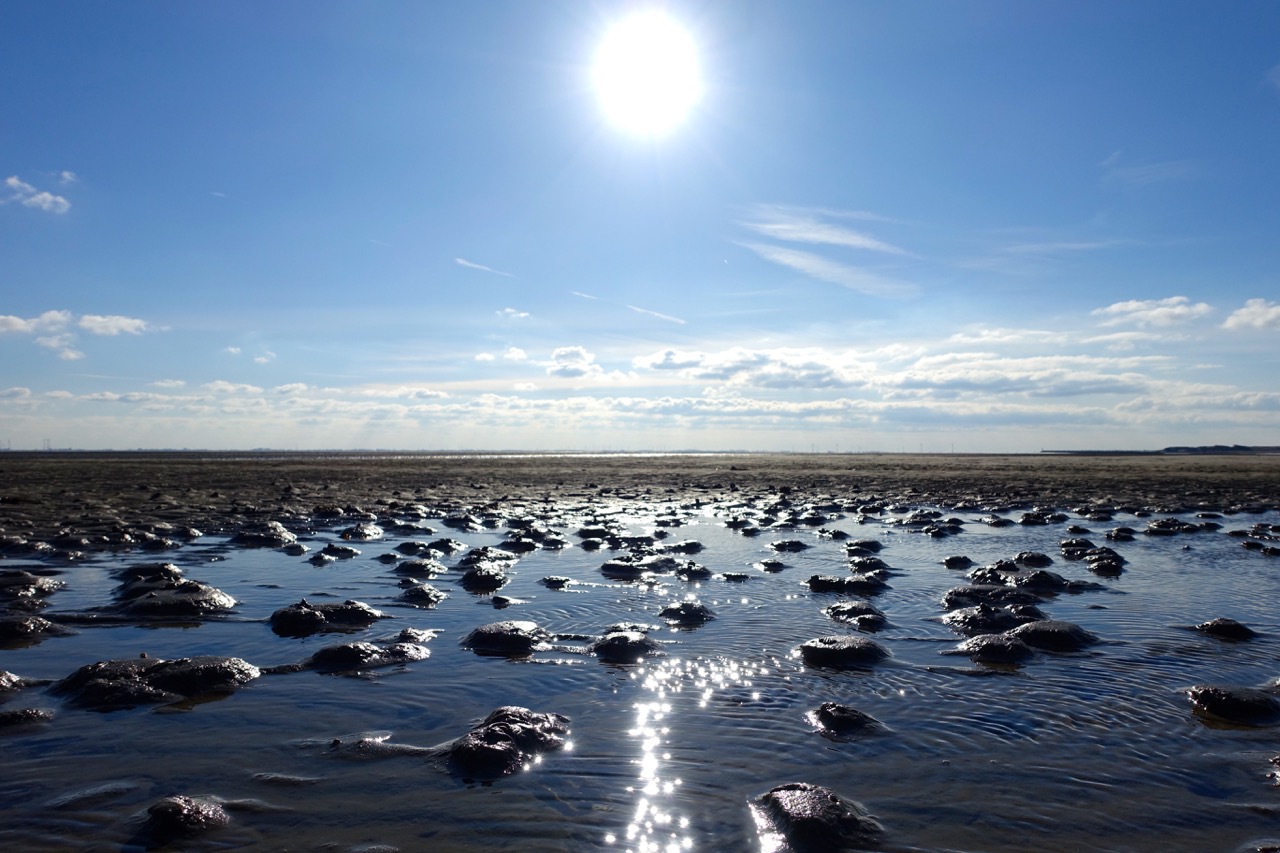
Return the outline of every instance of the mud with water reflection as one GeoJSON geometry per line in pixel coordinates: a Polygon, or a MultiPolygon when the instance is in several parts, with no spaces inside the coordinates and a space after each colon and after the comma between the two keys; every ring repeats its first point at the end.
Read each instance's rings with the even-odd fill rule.
{"type": "Polygon", "coordinates": [[[210,796],[228,802],[229,824],[169,846],[173,849],[494,850],[751,850],[762,843],[748,803],[777,784],[795,781],[821,783],[864,805],[884,827],[881,850],[1233,850],[1280,836],[1280,794],[1270,777],[1280,729],[1209,724],[1192,713],[1185,691],[1200,683],[1260,686],[1280,674],[1280,621],[1275,616],[1280,564],[1229,531],[1264,532],[1280,515],[1258,507],[1218,514],[1186,504],[1150,514],[1139,501],[1102,516],[1103,503],[1045,507],[1062,514],[1042,523],[1018,524],[1031,506],[1004,502],[923,501],[838,488],[804,492],[760,483],[730,491],[596,489],[508,498],[454,492],[436,503],[429,488],[366,506],[385,533],[370,541],[343,541],[340,533],[360,520],[350,502],[334,501],[346,514],[270,511],[310,549],[303,555],[230,545],[233,524],[162,551],[89,548],[79,560],[9,552],[0,571],[26,567],[66,582],[39,612],[55,621],[111,603],[122,567],[165,560],[238,600],[229,615],[182,623],[63,620],[78,633],[0,652],[0,668],[33,679],[57,679],[97,659],[218,655],[284,670],[337,641],[387,640],[406,628],[423,630],[430,657],[347,676],[308,668],[265,675],[218,699],[101,712],[71,708],[39,687],[13,693],[0,710],[48,708],[52,721],[11,730],[0,739],[7,771],[0,783],[0,845],[25,851],[144,848],[146,809],[170,795],[210,796]],[[942,597],[970,571],[944,568],[945,558],[965,554],[978,569],[1024,552],[1049,554],[1052,573],[1101,588],[1040,595],[1045,615],[1081,626],[1101,641],[1075,654],[1037,651],[1020,665],[984,664],[945,654],[964,639],[942,622],[942,597]],[[451,742],[504,704],[567,716],[568,742],[509,777],[470,782],[426,748],[451,742]],[[545,528],[570,544],[522,551],[498,592],[468,593],[460,584],[462,552],[438,556],[446,571],[426,581],[449,596],[429,608],[407,604],[396,562],[378,559],[405,544],[452,537],[469,549],[512,544],[511,531],[545,528]],[[823,611],[833,603],[870,600],[889,624],[867,637],[887,649],[891,657],[866,668],[808,667],[796,650],[811,638],[859,633],[823,611]],[[360,600],[392,617],[352,633],[286,637],[271,631],[270,614],[304,597],[313,604],[360,600]],[[887,588],[870,597],[810,591],[811,575],[851,576],[848,543],[838,534],[881,542],[887,588]],[[459,642],[480,625],[507,619],[532,621],[553,636],[517,656],[479,654],[459,642]],[[695,541],[671,556],[711,571],[610,576],[600,569],[658,532],[657,545],[695,541]],[[649,625],[664,654],[633,664],[602,661],[586,649],[617,622],[649,625]],[[829,701],[855,707],[883,724],[873,732],[841,736],[818,730],[811,713],[829,701]],[[1111,547],[1126,560],[1120,573],[1104,577],[1063,556],[1058,543],[1073,536],[1111,547]],[[1215,617],[1236,618],[1260,635],[1230,643],[1187,628],[1215,617]],[[658,613],[684,599],[702,602],[716,617],[692,626],[668,626],[658,613]],[[316,566],[307,560],[332,542],[361,553],[316,566]],[[1159,518],[1184,522],[1184,533],[1144,535],[1159,518]],[[445,526],[444,516],[469,510],[475,529],[445,526]],[[1108,541],[1105,532],[1125,525],[1138,531],[1131,541],[1108,541]]]}

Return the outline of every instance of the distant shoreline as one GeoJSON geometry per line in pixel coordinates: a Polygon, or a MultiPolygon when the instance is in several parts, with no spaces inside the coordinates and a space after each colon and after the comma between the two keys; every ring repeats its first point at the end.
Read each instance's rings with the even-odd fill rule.
{"type": "Polygon", "coordinates": [[[0,532],[28,540],[56,538],[68,530],[91,536],[116,527],[140,524],[184,524],[213,533],[262,519],[305,520],[321,505],[384,507],[405,503],[519,513],[544,501],[589,507],[620,497],[684,502],[763,494],[851,506],[877,502],[935,506],[974,513],[1018,507],[1127,507],[1159,512],[1188,511],[1247,513],[1280,506],[1280,454],[1008,454],[486,454],[329,451],[130,451],[100,452],[13,451],[0,454],[0,532]]]}

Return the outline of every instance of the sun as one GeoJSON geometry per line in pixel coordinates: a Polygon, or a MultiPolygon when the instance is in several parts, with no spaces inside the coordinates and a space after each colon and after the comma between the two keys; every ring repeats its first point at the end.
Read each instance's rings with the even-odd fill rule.
{"type": "Polygon", "coordinates": [[[668,133],[682,122],[703,94],[696,46],[688,32],[660,11],[652,10],[635,15],[616,24],[606,33],[597,51],[593,68],[593,81],[604,112],[612,123],[630,133],[646,136],[659,136],[668,133]]]}

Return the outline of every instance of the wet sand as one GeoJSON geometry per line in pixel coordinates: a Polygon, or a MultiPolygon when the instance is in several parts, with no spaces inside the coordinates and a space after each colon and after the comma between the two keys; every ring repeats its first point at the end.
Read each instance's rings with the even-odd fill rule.
{"type": "Polygon", "coordinates": [[[67,533],[90,536],[114,525],[157,523],[193,525],[211,533],[229,530],[247,519],[310,513],[317,504],[356,505],[421,502],[473,506],[509,500],[580,498],[596,494],[678,494],[693,498],[739,490],[748,493],[788,488],[809,499],[821,495],[934,504],[1027,504],[1058,507],[1099,505],[1227,511],[1280,505],[1280,455],[1219,456],[852,454],[494,455],[365,453],[7,452],[0,455],[0,530],[40,540],[67,533]]]}

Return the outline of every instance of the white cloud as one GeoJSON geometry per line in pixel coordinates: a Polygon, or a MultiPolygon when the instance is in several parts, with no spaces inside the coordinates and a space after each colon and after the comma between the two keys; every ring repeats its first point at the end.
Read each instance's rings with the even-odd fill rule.
{"type": "Polygon", "coordinates": [[[0,204],[12,201],[17,201],[24,206],[33,208],[57,214],[65,213],[72,206],[66,198],[44,191],[38,190],[15,175],[8,177],[5,181],[5,185],[12,192],[8,197],[0,200],[0,204]]]}
{"type": "Polygon", "coordinates": [[[507,349],[503,354],[503,359],[511,361],[525,361],[528,357],[526,352],[520,348],[512,346],[507,349]]]}
{"type": "Polygon", "coordinates": [[[567,346],[558,348],[552,352],[550,365],[545,369],[548,375],[557,376],[565,378],[577,378],[598,375],[603,372],[601,367],[595,363],[595,356],[584,348],[580,346],[567,346]]]}
{"type": "Polygon", "coordinates": [[[483,352],[476,355],[474,359],[481,362],[491,362],[497,358],[493,353],[483,352]]]}
{"type": "Polygon", "coordinates": [[[55,195],[46,191],[42,191],[22,199],[21,203],[25,206],[57,214],[62,214],[69,210],[71,206],[68,200],[61,196],[55,195]]]}
{"type": "Polygon", "coordinates": [[[467,268],[498,275],[506,277],[515,277],[513,274],[499,270],[458,257],[454,259],[456,264],[467,268]]]}
{"type": "Polygon", "coordinates": [[[26,319],[10,315],[0,315],[0,333],[10,332],[27,333],[58,331],[64,328],[71,321],[72,315],[70,311],[56,310],[51,310],[43,313],[36,318],[26,319]]]}
{"type": "Polygon", "coordinates": [[[657,318],[666,321],[682,325],[686,324],[685,320],[669,315],[631,305],[626,305],[629,309],[635,312],[657,318]]]}
{"type": "Polygon", "coordinates": [[[310,387],[305,383],[291,383],[272,387],[272,393],[279,395],[293,395],[302,393],[308,391],[310,387]]]}
{"type": "Polygon", "coordinates": [[[909,296],[918,290],[914,285],[889,279],[863,269],[833,261],[813,253],[758,243],[740,243],[768,261],[796,270],[814,279],[836,284],[867,295],[887,297],[909,296]]]}
{"type": "Polygon", "coordinates": [[[236,346],[229,346],[225,348],[224,352],[233,355],[239,355],[242,351],[240,347],[236,346]]]}
{"type": "Polygon", "coordinates": [[[78,326],[94,334],[101,335],[114,336],[123,333],[137,335],[152,328],[144,320],[116,315],[83,315],[78,322],[78,326]]]}
{"type": "Polygon", "coordinates": [[[513,308],[507,307],[494,313],[503,318],[512,320],[528,318],[531,315],[527,312],[523,312],[513,308]]]}
{"type": "Polygon", "coordinates": [[[516,384],[512,387],[515,391],[524,392],[533,392],[538,390],[538,386],[534,383],[530,382],[521,382],[516,384]]]}
{"type": "Polygon", "coordinates": [[[753,220],[738,222],[742,226],[766,237],[791,242],[830,245],[898,255],[908,255],[905,250],[870,236],[843,226],[822,221],[820,216],[831,212],[791,208],[783,206],[759,205],[755,210],[753,220]]]}
{"type": "Polygon", "coordinates": [[[1062,338],[1061,333],[1042,330],[995,328],[981,328],[970,331],[955,333],[947,339],[946,343],[985,346],[1003,344],[1015,345],[1032,343],[1043,344],[1062,338]]]}
{"type": "Polygon", "coordinates": [[[76,183],[79,180],[78,176],[75,172],[68,170],[64,170],[59,173],[59,182],[64,186],[76,183]]]}
{"type": "Polygon", "coordinates": [[[1094,309],[1091,314],[1105,318],[1100,325],[1109,326],[1131,323],[1141,326],[1170,326],[1184,323],[1207,316],[1213,312],[1212,307],[1206,303],[1191,303],[1186,296],[1174,296],[1158,300],[1130,300],[1116,303],[1102,308],[1094,309]]]}
{"type": "Polygon", "coordinates": [[[588,294],[577,291],[570,291],[571,294],[580,298],[596,301],[598,297],[588,294]]]}
{"type": "Polygon", "coordinates": [[[167,389],[175,389],[185,387],[186,383],[184,380],[176,379],[166,379],[162,380],[157,380],[150,383],[152,387],[167,389]]]}
{"type": "Polygon", "coordinates": [[[1170,336],[1166,334],[1159,334],[1150,332],[1128,331],[1092,336],[1081,339],[1081,344],[1101,344],[1113,351],[1128,351],[1136,348],[1139,343],[1146,343],[1170,340],[1170,336]]]}
{"type": "Polygon", "coordinates": [[[223,380],[215,380],[202,385],[202,388],[209,392],[225,394],[248,394],[255,395],[263,393],[263,388],[247,384],[239,384],[233,383],[223,380]]]}
{"type": "Polygon", "coordinates": [[[269,363],[277,357],[274,352],[268,350],[259,355],[254,357],[254,363],[263,364],[269,363]]]}
{"type": "Polygon", "coordinates": [[[1267,329],[1280,328],[1280,304],[1270,302],[1262,298],[1248,299],[1243,307],[1235,310],[1223,323],[1223,327],[1229,329],[1267,329]]]}
{"type": "Polygon", "coordinates": [[[6,399],[10,400],[21,399],[26,399],[31,396],[31,392],[29,388],[23,387],[12,387],[0,391],[0,399],[6,399]]]}
{"type": "Polygon", "coordinates": [[[59,358],[63,360],[77,360],[84,357],[84,353],[74,348],[75,336],[69,333],[63,333],[49,336],[36,337],[35,342],[38,346],[57,351],[59,358]]]}
{"type": "Polygon", "coordinates": [[[32,194],[36,192],[35,188],[21,180],[16,175],[8,177],[5,181],[5,185],[16,194],[10,200],[32,194]]]}
{"type": "Polygon", "coordinates": [[[633,364],[636,368],[666,370],[683,370],[698,367],[707,359],[707,354],[699,351],[679,351],[670,349],[645,356],[638,356],[633,359],[633,364]]]}

